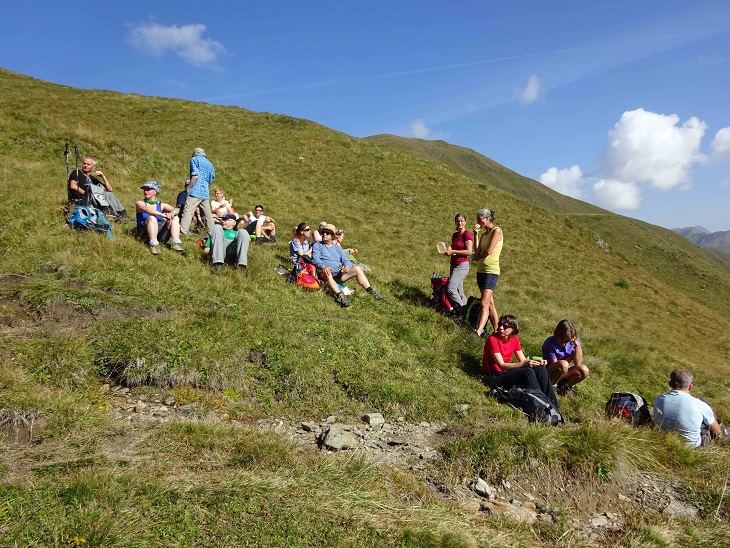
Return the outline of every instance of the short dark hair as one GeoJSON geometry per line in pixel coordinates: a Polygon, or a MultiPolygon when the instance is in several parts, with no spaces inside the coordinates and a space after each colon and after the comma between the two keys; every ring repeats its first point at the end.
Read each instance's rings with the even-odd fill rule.
{"type": "Polygon", "coordinates": [[[516,318],[512,315],[502,315],[498,321],[498,325],[506,325],[512,329],[512,334],[515,335],[519,333],[519,326],[516,318]]]}
{"type": "Polygon", "coordinates": [[[454,222],[457,222],[460,217],[464,218],[465,222],[466,220],[466,216],[462,213],[457,213],[454,218],[454,222]]]}
{"type": "Polygon", "coordinates": [[[678,369],[671,372],[670,377],[669,384],[670,388],[677,389],[685,389],[689,388],[692,384],[693,380],[693,374],[686,369],[678,369]]]}
{"type": "Polygon", "coordinates": [[[572,339],[577,337],[577,332],[573,324],[568,319],[562,319],[557,325],[554,331],[554,336],[558,338],[566,338],[572,339]]]}
{"type": "Polygon", "coordinates": [[[255,205],[254,210],[257,209],[261,209],[263,212],[264,208],[263,205],[255,205]]]}

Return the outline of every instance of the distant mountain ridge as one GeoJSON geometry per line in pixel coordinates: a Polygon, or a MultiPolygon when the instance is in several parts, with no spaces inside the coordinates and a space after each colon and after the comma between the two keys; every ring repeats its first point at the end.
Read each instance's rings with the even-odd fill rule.
{"type": "Polygon", "coordinates": [[[672,230],[686,238],[692,242],[703,247],[711,248],[725,252],[730,254],[730,231],[725,231],[711,232],[703,227],[699,226],[693,226],[695,227],[674,228],[672,230]]]}

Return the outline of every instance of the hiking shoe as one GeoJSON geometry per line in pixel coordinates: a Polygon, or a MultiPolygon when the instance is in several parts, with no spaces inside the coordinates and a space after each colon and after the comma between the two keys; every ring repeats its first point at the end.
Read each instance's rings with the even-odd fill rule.
{"type": "Polygon", "coordinates": [[[277,241],[276,236],[272,236],[268,238],[270,244],[271,243],[276,243],[277,241]]]}
{"type": "Polygon", "coordinates": [[[155,255],[159,255],[161,253],[160,246],[158,245],[152,245],[151,244],[150,249],[151,254],[155,255]]]}
{"type": "Polygon", "coordinates": [[[371,288],[371,291],[368,292],[372,297],[378,301],[383,302],[387,300],[381,296],[376,290],[371,288]]]}
{"type": "Polygon", "coordinates": [[[339,305],[344,308],[350,306],[350,303],[346,296],[342,293],[338,293],[336,297],[336,300],[339,305]]]}
{"type": "Polygon", "coordinates": [[[170,246],[171,247],[169,248],[173,250],[184,255],[186,254],[186,251],[183,246],[179,243],[175,243],[170,246]]]}
{"type": "Polygon", "coordinates": [[[212,265],[212,271],[215,273],[221,273],[223,265],[222,263],[216,263],[212,265]]]}
{"type": "Polygon", "coordinates": [[[577,397],[577,393],[575,391],[572,386],[566,385],[559,385],[556,391],[557,395],[569,398],[569,399],[573,399],[577,397]]]}
{"type": "Polygon", "coordinates": [[[269,243],[269,239],[263,236],[259,236],[261,237],[256,238],[256,245],[260,245],[264,244],[269,243]]]}
{"type": "Polygon", "coordinates": [[[247,275],[247,265],[243,265],[239,264],[237,268],[237,270],[240,276],[242,277],[246,277],[247,275]]]}

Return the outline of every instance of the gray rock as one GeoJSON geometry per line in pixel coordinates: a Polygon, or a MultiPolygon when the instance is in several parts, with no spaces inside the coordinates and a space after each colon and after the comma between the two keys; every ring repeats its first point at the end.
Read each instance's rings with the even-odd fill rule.
{"type": "Polygon", "coordinates": [[[178,412],[183,415],[187,415],[191,414],[196,410],[198,406],[198,402],[192,402],[192,403],[181,406],[177,408],[178,412]]]}
{"type": "Polygon", "coordinates": [[[468,404],[458,404],[454,406],[455,411],[462,413],[466,412],[470,407],[470,405],[468,404]]]}
{"type": "Polygon", "coordinates": [[[308,432],[313,432],[317,430],[319,426],[312,422],[302,422],[300,426],[303,431],[308,432]]]}
{"type": "Polygon", "coordinates": [[[322,441],[322,445],[329,450],[336,451],[347,449],[354,449],[358,447],[358,442],[356,436],[345,429],[344,425],[332,424],[324,435],[322,441]]]}
{"type": "Polygon", "coordinates": [[[171,407],[175,405],[175,399],[173,396],[169,395],[164,399],[164,404],[171,407]]]}
{"type": "Polygon", "coordinates": [[[413,198],[409,196],[405,196],[401,198],[402,202],[407,203],[411,203],[413,202],[413,198]]]}
{"type": "Polygon", "coordinates": [[[436,451],[425,451],[418,454],[419,459],[424,460],[430,460],[438,457],[439,453],[436,451]]]}
{"type": "Polygon", "coordinates": [[[611,523],[607,516],[603,515],[597,515],[592,517],[591,517],[589,521],[589,525],[593,528],[606,527],[611,523]]]}
{"type": "Polygon", "coordinates": [[[381,413],[368,413],[362,417],[363,421],[370,425],[370,426],[381,425],[385,423],[385,419],[381,413]]]}
{"type": "Polygon", "coordinates": [[[681,517],[692,519],[696,519],[698,511],[697,508],[690,506],[684,504],[671,497],[669,504],[663,509],[662,514],[666,516],[681,517]]]}
{"type": "Polygon", "coordinates": [[[553,516],[547,513],[542,513],[537,515],[537,519],[542,522],[548,523],[552,523],[554,520],[553,516]]]}
{"type": "Polygon", "coordinates": [[[473,491],[479,495],[488,499],[493,498],[493,492],[491,487],[481,478],[476,478],[469,486],[473,491]]]}
{"type": "Polygon", "coordinates": [[[336,421],[336,417],[333,415],[326,417],[325,421],[325,424],[331,425],[335,423],[336,421]]]}
{"type": "Polygon", "coordinates": [[[147,404],[141,401],[137,401],[139,402],[134,406],[134,409],[135,413],[141,413],[145,412],[148,408],[147,404]]]}

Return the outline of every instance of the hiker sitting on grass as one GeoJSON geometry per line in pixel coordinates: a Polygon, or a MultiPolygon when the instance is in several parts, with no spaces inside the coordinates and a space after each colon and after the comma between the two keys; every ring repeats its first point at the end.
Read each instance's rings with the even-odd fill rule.
{"type": "Polygon", "coordinates": [[[343,252],[348,255],[356,252],[356,248],[344,248],[343,244],[345,233],[343,229],[336,229],[334,243],[339,246],[343,248],[343,252]]]}
{"type": "Polygon", "coordinates": [[[499,318],[496,331],[489,336],[485,342],[482,363],[482,369],[490,378],[492,386],[499,388],[508,389],[513,386],[518,386],[538,390],[544,393],[557,408],[559,408],[557,398],[550,381],[544,360],[537,360],[527,359],[524,354],[518,337],[519,329],[518,323],[515,317],[511,315],[504,315],[499,318]],[[513,357],[517,357],[517,361],[512,361],[513,357]]]}
{"type": "Polygon", "coordinates": [[[708,445],[711,439],[726,436],[727,432],[717,420],[711,407],[704,401],[690,395],[690,391],[693,387],[693,376],[687,369],[678,369],[671,372],[670,376],[669,385],[672,390],[657,397],[654,402],[654,422],[663,432],[675,432],[684,439],[688,446],[695,448],[708,445]]]}
{"type": "Polygon", "coordinates": [[[319,278],[326,283],[336,297],[337,303],[346,308],[350,303],[339,287],[338,283],[343,283],[352,278],[356,278],[357,283],[361,286],[374,298],[379,301],[386,301],[371,286],[361,268],[352,264],[339,245],[334,245],[333,241],[336,229],[334,225],[328,224],[320,229],[323,238],[322,242],[314,244],[312,252],[312,262],[316,267],[319,278]]]}
{"type": "Polygon", "coordinates": [[[247,257],[250,240],[250,236],[245,229],[236,230],[238,218],[234,213],[226,213],[221,220],[221,224],[216,224],[213,228],[210,236],[204,245],[204,252],[209,254],[211,258],[212,268],[215,273],[221,272],[224,262],[234,263],[241,274],[245,275],[247,267],[247,257]]]}
{"type": "Polygon", "coordinates": [[[309,237],[311,230],[309,223],[302,222],[293,230],[293,237],[290,243],[290,258],[294,266],[298,269],[302,260],[310,264],[312,260],[312,249],[309,242],[309,237]]]}
{"type": "Polygon", "coordinates": [[[93,157],[88,156],[83,159],[81,169],[76,169],[69,175],[67,186],[68,203],[76,205],[98,205],[106,213],[110,212],[121,219],[126,217],[127,212],[112,190],[112,186],[103,172],[98,170],[94,172],[97,162],[93,157]]]}
{"type": "Polygon", "coordinates": [[[569,320],[565,319],[559,322],[554,330],[554,334],[546,339],[542,347],[542,358],[547,361],[547,368],[552,384],[557,386],[559,391],[569,389],[589,376],[589,369],[583,362],[582,345],[574,326],[569,320]]]}
{"type": "Polygon", "coordinates": [[[231,213],[238,214],[235,210],[232,205],[232,200],[228,200],[225,196],[223,190],[220,188],[215,188],[215,198],[211,200],[211,208],[214,213],[220,217],[221,217],[227,213],[231,213]]]}
{"type": "Polygon", "coordinates": [[[185,250],[181,244],[179,210],[171,205],[159,202],[157,196],[161,188],[159,183],[155,181],[147,181],[140,187],[143,191],[144,198],[135,202],[136,210],[137,228],[136,233],[137,237],[148,240],[152,255],[160,255],[159,241],[165,241],[171,237],[171,249],[185,255],[185,250]]]}
{"type": "Polygon", "coordinates": [[[253,212],[249,212],[244,216],[249,220],[246,229],[250,235],[255,235],[256,239],[256,244],[271,243],[276,243],[276,221],[272,218],[264,214],[264,209],[262,205],[256,205],[253,212]]]}
{"type": "Polygon", "coordinates": [[[313,233],[313,237],[314,243],[318,243],[322,241],[323,239],[321,233],[321,229],[327,225],[328,224],[326,221],[322,221],[318,226],[318,227],[313,233]]]}

